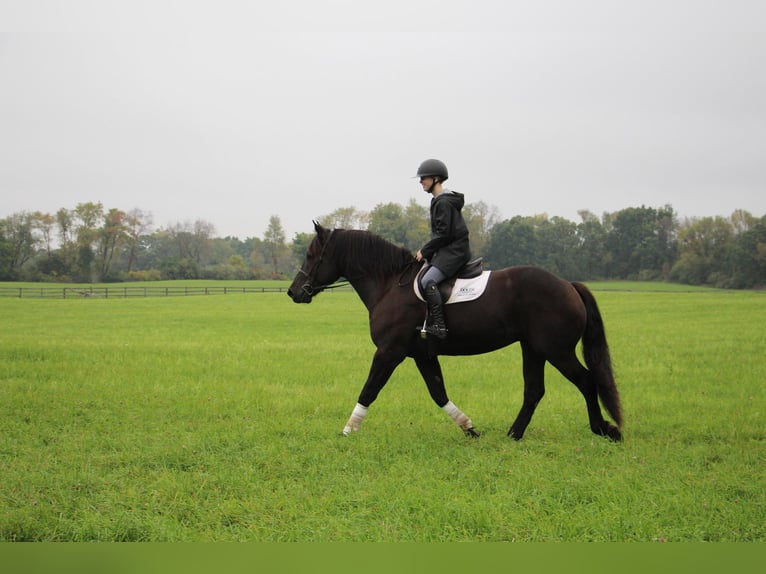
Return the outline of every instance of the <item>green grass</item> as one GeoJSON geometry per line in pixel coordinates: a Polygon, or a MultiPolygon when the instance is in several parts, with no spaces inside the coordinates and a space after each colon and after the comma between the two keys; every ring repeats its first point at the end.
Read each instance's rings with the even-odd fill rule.
{"type": "Polygon", "coordinates": [[[399,367],[357,434],[345,439],[339,436],[364,381],[374,349],[368,335],[366,311],[354,293],[325,292],[310,305],[296,306],[282,293],[176,298],[34,300],[0,299],[3,326],[0,330],[0,540],[305,541],[598,541],[764,541],[764,407],[766,296],[759,293],[598,291],[625,411],[624,444],[613,444],[589,432],[583,399],[554,369],[547,369],[547,393],[521,442],[510,441],[505,435],[522,401],[521,362],[518,346],[477,357],[441,359],[449,394],[484,434],[480,440],[468,440],[432,402],[411,360],[399,367]]]}
{"type": "Polygon", "coordinates": [[[629,291],[644,292],[722,292],[722,290],[711,287],[679,284],[678,283],[660,282],[614,280],[612,281],[595,281],[586,283],[593,289],[598,291],[605,290],[629,291]]]}

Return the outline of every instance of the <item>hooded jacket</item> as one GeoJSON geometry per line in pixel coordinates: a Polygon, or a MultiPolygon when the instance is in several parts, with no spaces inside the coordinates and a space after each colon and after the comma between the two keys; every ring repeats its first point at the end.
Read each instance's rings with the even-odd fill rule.
{"type": "Polygon", "coordinates": [[[431,238],[421,249],[422,256],[440,270],[448,277],[454,276],[471,258],[468,229],[461,213],[465,202],[463,194],[446,190],[432,199],[430,204],[431,238]]]}

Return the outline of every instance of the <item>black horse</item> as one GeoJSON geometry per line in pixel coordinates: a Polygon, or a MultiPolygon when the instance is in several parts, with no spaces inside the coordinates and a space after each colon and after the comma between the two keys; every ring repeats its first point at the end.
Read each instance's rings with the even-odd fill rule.
{"type": "Polygon", "coordinates": [[[507,434],[515,439],[521,439],[544,392],[544,366],[547,360],[579,389],[585,399],[591,431],[616,441],[623,440],[620,428],[622,419],[619,395],[615,384],[601,315],[592,293],[581,283],[565,281],[542,269],[530,266],[512,267],[491,272],[485,291],[477,300],[444,306],[449,335],[446,340],[423,339],[418,330],[426,315],[426,304],[415,295],[413,282],[419,266],[411,253],[367,231],[327,229],[315,222],[316,236],[308,248],[305,260],[287,293],[297,303],[310,303],[315,295],[330,287],[343,277],[351,284],[369,311],[371,337],[377,347],[367,380],[344,431],[346,435],[358,429],[367,411],[398,365],[407,357],[413,358],[435,403],[446,411],[467,435],[479,436],[470,419],[448,399],[437,355],[470,355],[490,352],[519,341],[522,347],[524,388],[523,405],[507,434]],[[599,404],[599,398],[615,422],[615,426],[604,419],[599,404]],[[586,368],[578,359],[575,348],[581,339],[586,368]]]}

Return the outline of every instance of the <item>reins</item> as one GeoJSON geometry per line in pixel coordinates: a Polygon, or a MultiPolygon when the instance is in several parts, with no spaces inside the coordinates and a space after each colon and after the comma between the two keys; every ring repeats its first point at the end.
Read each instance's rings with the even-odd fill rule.
{"type": "MultiPolygon", "coordinates": [[[[351,282],[347,281],[341,281],[330,284],[322,285],[315,287],[308,282],[302,286],[302,290],[307,294],[312,297],[321,292],[326,290],[335,289],[348,286],[351,282]]],[[[308,278],[309,274],[302,270],[299,270],[299,272],[308,278]]]]}

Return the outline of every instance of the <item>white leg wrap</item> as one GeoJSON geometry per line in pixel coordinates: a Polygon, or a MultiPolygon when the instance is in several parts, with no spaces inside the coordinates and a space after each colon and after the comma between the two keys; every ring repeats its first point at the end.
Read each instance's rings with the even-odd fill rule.
{"type": "Polygon", "coordinates": [[[362,422],[364,419],[368,411],[368,407],[364,407],[362,404],[357,403],[352,412],[351,416],[343,430],[343,435],[347,436],[354,432],[358,431],[362,422]]]}
{"type": "Polygon", "coordinates": [[[450,400],[442,409],[451,417],[458,426],[464,430],[472,429],[473,427],[472,421],[450,400]]]}

